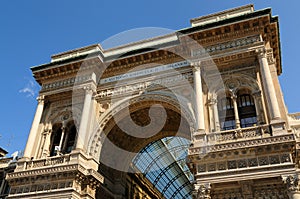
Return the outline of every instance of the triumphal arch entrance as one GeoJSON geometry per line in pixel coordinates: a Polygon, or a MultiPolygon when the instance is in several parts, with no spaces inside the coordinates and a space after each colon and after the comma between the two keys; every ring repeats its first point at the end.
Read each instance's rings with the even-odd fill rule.
{"type": "Polygon", "coordinates": [[[217,199],[237,199],[272,198],[283,199],[300,197],[298,182],[298,142],[299,114],[287,114],[278,78],[282,71],[278,17],[273,17],[270,8],[255,11],[252,4],[218,13],[192,19],[190,27],[168,34],[108,49],[102,49],[101,45],[93,45],[54,55],[48,63],[31,68],[34,77],[41,87],[38,98],[37,108],[24,153],[24,157],[18,160],[18,165],[15,171],[7,176],[11,189],[8,198],[34,198],[139,199],[182,198],[217,199]]]}

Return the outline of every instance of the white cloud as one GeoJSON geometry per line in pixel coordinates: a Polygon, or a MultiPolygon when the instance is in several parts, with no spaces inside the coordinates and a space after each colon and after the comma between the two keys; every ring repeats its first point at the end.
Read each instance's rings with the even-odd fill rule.
{"type": "Polygon", "coordinates": [[[25,87],[23,89],[19,90],[19,93],[23,93],[26,94],[26,97],[34,98],[37,92],[37,88],[35,84],[32,80],[29,80],[25,87]]]}

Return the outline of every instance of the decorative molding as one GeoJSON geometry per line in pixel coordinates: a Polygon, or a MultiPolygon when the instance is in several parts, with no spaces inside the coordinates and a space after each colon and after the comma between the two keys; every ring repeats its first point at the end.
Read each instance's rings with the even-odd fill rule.
{"type": "Polygon", "coordinates": [[[229,50],[227,49],[233,50],[231,49],[245,46],[257,43],[257,42],[261,42],[261,39],[259,35],[254,35],[256,36],[252,36],[234,40],[232,41],[206,47],[199,50],[199,49],[192,51],[192,56],[194,57],[206,55],[211,53],[215,53],[220,51],[229,50]]]}
{"type": "Polygon", "coordinates": [[[245,140],[239,140],[238,143],[234,137],[234,139],[230,138],[227,142],[228,143],[217,143],[211,142],[210,145],[206,145],[197,147],[191,147],[189,150],[189,155],[191,156],[196,155],[203,152],[203,151],[214,152],[230,150],[246,148],[247,147],[255,147],[268,145],[275,144],[288,143],[295,142],[295,139],[294,134],[282,134],[284,135],[265,137],[258,137],[245,140]]]}
{"type": "Polygon", "coordinates": [[[123,86],[119,86],[114,88],[109,89],[101,90],[97,92],[98,94],[94,97],[98,98],[102,98],[100,99],[106,98],[119,96],[131,94],[131,93],[144,91],[147,89],[152,89],[159,88],[161,85],[170,86],[180,85],[180,81],[185,80],[192,81],[192,73],[186,73],[178,75],[175,76],[162,78],[150,81],[143,82],[132,84],[128,84],[123,86]]]}
{"type": "Polygon", "coordinates": [[[93,80],[92,77],[92,75],[84,75],[86,76],[81,76],[73,77],[68,79],[64,79],[59,81],[54,82],[45,84],[42,85],[41,92],[49,91],[52,90],[56,90],[62,88],[69,87],[71,86],[80,84],[93,80]]]}
{"type": "Polygon", "coordinates": [[[212,172],[202,173],[200,174],[196,174],[195,178],[200,179],[206,182],[206,181],[213,182],[213,180],[220,182],[221,181],[225,182],[229,182],[230,177],[230,181],[235,181],[240,179],[237,178],[241,177],[242,179],[249,178],[249,174],[252,177],[254,177],[254,173],[260,175],[258,176],[262,176],[268,174],[270,178],[272,176],[276,177],[275,176],[277,177],[281,175],[283,171],[289,172],[294,171],[294,164],[283,164],[281,165],[276,165],[270,166],[258,167],[243,169],[235,169],[226,171],[212,172]]]}
{"type": "Polygon", "coordinates": [[[159,66],[142,70],[134,71],[130,72],[120,75],[110,77],[106,78],[100,80],[99,85],[109,83],[126,80],[127,79],[140,77],[156,73],[165,72],[171,69],[176,69],[188,66],[191,64],[186,60],[184,61],[182,61],[170,64],[159,66]]]}
{"type": "MultiPolygon", "coordinates": [[[[197,167],[197,173],[199,174],[209,172],[222,171],[226,171],[238,169],[249,168],[260,168],[258,167],[269,165],[267,166],[276,165],[280,165],[288,163],[293,163],[289,153],[285,153],[280,153],[282,154],[268,155],[253,157],[246,157],[242,159],[231,159],[227,161],[224,161],[223,158],[215,160],[215,163],[207,163],[198,164],[197,167]]],[[[200,161],[205,163],[205,160],[200,161]]]]}

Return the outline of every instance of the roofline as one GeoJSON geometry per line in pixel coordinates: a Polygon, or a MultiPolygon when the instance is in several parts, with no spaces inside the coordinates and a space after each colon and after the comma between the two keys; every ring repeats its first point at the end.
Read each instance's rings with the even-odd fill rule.
{"type": "MultiPolygon", "coordinates": [[[[179,43],[179,33],[184,35],[207,29],[214,28],[217,26],[221,26],[236,22],[253,18],[265,15],[270,15],[270,19],[273,20],[275,19],[278,24],[278,17],[272,17],[271,7],[259,10],[253,12],[238,16],[206,24],[192,27],[188,27],[177,31],[173,33],[161,36],[151,38],[119,46],[105,50],[103,50],[100,44],[94,44],[89,46],[83,47],[50,56],[53,58],[63,55],[67,55],[70,53],[86,49],[93,47],[98,47],[99,49],[98,51],[93,53],[76,56],[44,64],[31,67],[32,72],[34,72],[50,66],[59,65],[67,63],[71,61],[77,61],[82,60],[88,56],[90,57],[101,56],[102,60],[106,61],[111,60],[118,58],[121,58],[151,51],[160,47],[169,47],[179,43]],[[151,46],[147,46],[147,44],[154,42],[158,40],[170,37],[174,37],[175,35],[177,38],[176,40],[172,39],[170,41],[166,40],[166,42],[158,44],[151,46]],[[121,49],[120,53],[114,54],[106,57],[106,53],[116,50],[120,50],[121,49]],[[125,49],[133,46],[138,47],[127,51],[123,49],[125,49]],[[141,44],[145,44],[145,46],[140,47],[141,44]]],[[[252,4],[240,7],[241,8],[248,6],[252,4]]],[[[280,55],[280,61],[281,59],[281,53],[280,55]]],[[[234,10],[239,8],[234,8],[234,10]]],[[[228,11],[223,12],[229,12],[228,11]]],[[[279,29],[279,23],[278,26],[279,29]]]]}
{"type": "Polygon", "coordinates": [[[199,20],[206,19],[211,17],[218,16],[224,14],[225,14],[236,11],[241,10],[246,8],[250,8],[254,9],[254,4],[249,4],[242,6],[226,10],[220,12],[212,13],[207,15],[194,18],[190,19],[191,24],[192,23],[199,20]]]}

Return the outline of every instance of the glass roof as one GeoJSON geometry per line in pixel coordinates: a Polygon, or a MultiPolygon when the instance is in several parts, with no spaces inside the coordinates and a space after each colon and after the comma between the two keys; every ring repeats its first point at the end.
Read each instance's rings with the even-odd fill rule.
{"type": "Polygon", "coordinates": [[[188,199],[192,199],[193,186],[191,182],[193,181],[193,176],[185,162],[188,151],[188,148],[190,144],[190,141],[184,138],[178,137],[167,137],[160,140],[153,142],[148,145],[142,150],[139,153],[133,160],[133,163],[144,175],[167,199],[171,198],[174,199],[178,198],[179,199],[185,198],[188,199]]]}

